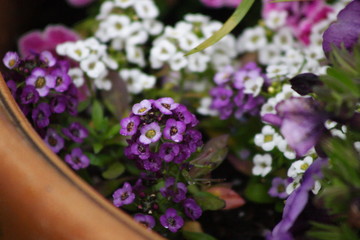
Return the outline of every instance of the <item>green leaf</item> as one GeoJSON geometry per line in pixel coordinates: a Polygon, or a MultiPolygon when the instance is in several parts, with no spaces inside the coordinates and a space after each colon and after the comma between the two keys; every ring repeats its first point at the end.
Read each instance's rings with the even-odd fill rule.
{"type": "Polygon", "coordinates": [[[93,143],[93,150],[95,154],[99,153],[103,148],[105,146],[101,143],[93,143]]]}
{"type": "Polygon", "coordinates": [[[79,102],[78,107],[78,112],[81,112],[85,110],[90,104],[90,98],[87,99],[83,101],[79,102]]]}
{"type": "Polygon", "coordinates": [[[95,100],[93,103],[92,108],[92,119],[95,129],[99,130],[103,129],[102,128],[104,117],[103,109],[99,101],[95,100]]]}
{"type": "Polygon", "coordinates": [[[216,168],[222,163],[228,152],[227,145],[228,139],[228,135],[223,135],[212,139],[206,143],[200,155],[189,163],[194,166],[189,172],[189,175],[194,178],[206,175],[212,171],[216,168]]]}
{"type": "Polygon", "coordinates": [[[187,240],[216,240],[216,238],[212,237],[212,236],[201,232],[197,232],[183,231],[183,237],[187,240]]]}
{"type": "Polygon", "coordinates": [[[249,11],[255,0],[243,0],[239,5],[231,17],[225,22],[223,26],[210,37],[196,47],[184,55],[187,56],[203,50],[219,41],[226,35],[230,32],[237,26],[247,13],[249,11]]]}
{"type": "Polygon", "coordinates": [[[121,127],[120,124],[115,124],[117,125],[112,126],[107,132],[105,135],[105,138],[109,139],[116,135],[117,133],[118,135],[121,127]]]}
{"type": "Polygon", "coordinates": [[[196,201],[203,210],[217,210],[221,209],[225,207],[225,201],[221,199],[210,193],[206,192],[199,191],[194,194],[194,197],[196,201]]]}
{"type": "Polygon", "coordinates": [[[116,162],[110,166],[106,171],[102,173],[102,176],[106,179],[114,179],[118,177],[122,174],[124,173],[125,169],[124,165],[118,162],[116,162]]]}

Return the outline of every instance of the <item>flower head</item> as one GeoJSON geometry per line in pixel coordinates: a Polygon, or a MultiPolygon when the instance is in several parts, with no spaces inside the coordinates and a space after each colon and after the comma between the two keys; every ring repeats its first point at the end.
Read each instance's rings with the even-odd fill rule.
{"type": "Polygon", "coordinates": [[[183,122],[174,120],[175,119],[168,119],[166,123],[166,125],[163,132],[165,140],[166,139],[172,140],[175,142],[181,142],[183,139],[183,134],[185,131],[186,130],[186,126],[183,122]]]}
{"type": "Polygon", "coordinates": [[[88,157],[84,154],[80,148],[74,148],[71,152],[71,154],[67,154],[65,157],[65,162],[66,162],[75,170],[77,170],[88,167],[90,163],[90,161],[88,157]]]}
{"type": "Polygon", "coordinates": [[[63,150],[64,144],[64,140],[54,129],[48,128],[46,135],[44,139],[44,140],[48,145],[53,152],[58,153],[62,148],[63,150]]]}
{"type": "Polygon", "coordinates": [[[46,96],[49,92],[51,88],[54,88],[56,83],[56,78],[55,80],[54,76],[48,74],[44,69],[40,68],[35,68],[31,73],[31,74],[26,80],[26,84],[29,85],[34,86],[38,92],[41,97],[42,97],[46,96]]]}
{"type": "Polygon", "coordinates": [[[68,128],[63,128],[62,130],[63,134],[75,142],[79,143],[83,142],[83,138],[84,140],[88,135],[89,134],[87,129],[79,123],[78,122],[74,122],[73,124],[72,122],[68,128]]]}
{"type": "Polygon", "coordinates": [[[51,113],[50,109],[49,104],[42,102],[44,103],[40,103],[32,112],[32,118],[34,122],[36,127],[40,128],[44,128],[48,126],[50,122],[49,116],[50,118],[51,113]]]}
{"type": "Polygon", "coordinates": [[[22,104],[30,104],[38,102],[39,98],[39,93],[37,92],[35,87],[30,85],[28,85],[23,88],[23,89],[20,96],[20,100],[22,104]]]}
{"type": "Polygon", "coordinates": [[[55,80],[55,84],[54,89],[58,92],[65,92],[68,88],[71,83],[71,79],[69,75],[65,72],[58,68],[56,68],[50,73],[55,80]]]}
{"type": "Polygon", "coordinates": [[[5,66],[9,69],[12,69],[17,67],[19,63],[20,59],[18,54],[15,52],[7,52],[3,59],[3,62],[5,66]]]}
{"type": "Polygon", "coordinates": [[[138,115],[144,115],[152,108],[151,106],[151,102],[148,100],[144,100],[139,103],[135,104],[132,109],[133,114],[138,115]]]}
{"type": "Polygon", "coordinates": [[[139,141],[144,144],[148,144],[156,142],[159,140],[162,134],[160,128],[159,124],[155,122],[151,123],[142,127],[140,131],[141,132],[141,136],[139,137],[139,141]]]}
{"type": "Polygon", "coordinates": [[[121,207],[121,206],[130,204],[134,201],[135,197],[135,194],[133,193],[131,185],[127,182],[125,182],[122,188],[117,189],[113,194],[113,204],[117,207],[121,207]]]}
{"type": "Polygon", "coordinates": [[[183,202],[183,206],[185,211],[186,216],[187,216],[193,220],[195,220],[199,218],[202,214],[202,210],[200,206],[198,205],[194,199],[188,198],[183,202]]]}
{"type": "Polygon", "coordinates": [[[134,220],[140,223],[146,227],[147,228],[152,229],[155,225],[156,223],[154,217],[150,215],[147,215],[138,213],[134,215],[134,220]]]}
{"type": "Polygon", "coordinates": [[[167,209],[164,215],[160,216],[160,222],[162,225],[164,227],[168,229],[172,232],[176,232],[184,225],[184,221],[182,217],[178,215],[176,210],[172,208],[168,208],[170,209],[167,209]]]}
{"type": "Polygon", "coordinates": [[[272,168],[271,166],[272,162],[272,158],[270,154],[263,154],[265,155],[256,154],[253,159],[254,165],[252,172],[255,175],[260,175],[263,177],[267,175],[271,170],[272,168]]]}
{"type": "Polygon", "coordinates": [[[154,106],[158,108],[162,113],[168,115],[172,114],[172,110],[176,109],[179,105],[178,103],[175,103],[173,99],[168,97],[164,98],[161,98],[157,100],[154,102],[154,106]]]}
{"type": "Polygon", "coordinates": [[[289,183],[289,179],[283,179],[278,177],[274,177],[272,181],[272,186],[269,191],[269,195],[273,197],[286,198],[288,195],[286,191],[286,187],[287,187],[289,183]]]}
{"type": "Polygon", "coordinates": [[[122,119],[120,123],[121,127],[120,134],[126,136],[131,136],[135,134],[140,123],[140,120],[138,116],[133,116],[126,118],[122,119]]]}

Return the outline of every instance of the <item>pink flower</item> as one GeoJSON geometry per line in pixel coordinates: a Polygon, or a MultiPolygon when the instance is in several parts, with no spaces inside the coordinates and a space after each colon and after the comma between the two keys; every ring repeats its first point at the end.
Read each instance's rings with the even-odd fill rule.
{"type": "Polygon", "coordinates": [[[69,41],[76,41],[80,38],[78,34],[64,26],[60,25],[48,25],[43,32],[37,30],[27,33],[20,38],[18,42],[18,47],[20,52],[22,56],[26,57],[32,53],[39,53],[43,51],[47,50],[51,52],[56,55],[55,49],[58,44],[63,43],[69,41]]]}
{"type": "Polygon", "coordinates": [[[303,1],[280,2],[274,3],[270,0],[263,0],[264,2],[262,12],[263,18],[267,17],[271,11],[286,11],[287,13],[286,25],[290,27],[295,37],[296,37],[307,46],[310,42],[309,38],[311,31],[312,27],[317,23],[326,18],[328,14],[332,11],[332,8],[326,5],[325,0],[303,1]]]}
{"type": "Polygon", "coordinates": [[[202,3],[208,7],[214,8],[229,7],[234,7],[234,8],[238,6],[242,0],[201,0],[202,3]]]}

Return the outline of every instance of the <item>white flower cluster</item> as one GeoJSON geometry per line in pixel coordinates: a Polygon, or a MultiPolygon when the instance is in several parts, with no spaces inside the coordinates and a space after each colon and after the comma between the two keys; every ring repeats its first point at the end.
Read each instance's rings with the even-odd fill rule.
{"type": "Polygon", "coordinates": [[[191,72],[203,72],[209,68],[209,63],[217,70],[231,63],[232,59],[236,56],[235,45],[235,37],[232,35],[228,35],[216,44],[199,53],[193,54],[187,57],[184,56],[184,54],[212,35],[216,31],[223,25],[217,21],[211,21],[209,17],[199,14],[188,14],[184,17],[184,21],[177,22],[176,27],[166,26],[163,34],[154,40],[150,55],[151,68],[158,69],[168,64],[173,71],[178,71],[182,69],[185,69],[191,72]]]}
{"type": "Polygon", "coordinates": [[[256,154],[253,159],[254,167],[253,165],[252,172],[253,174],[259,176],[265,177],[272,169],[271,165],[272,163],[272,158],[270,154],[266,154],[262,155],[260,154],[256,154]]]}
{"type": "Polygon", "coordinates": [[[97,30],[94,35],[103,43],[110,43],[110,46],[115,50],[120,51],[124,51],[127,61],[140,67],[144,67],[146,64],[144,52],[142,46],[148,39],[150,35],[154,36],[160,34],[163,29],[163,24],[155,19],[158,15],[159,11],[153,0],[113,0],[109,1],[105,1],[100,8],[100,12],[97,18],[100,22],[97,30]]]}
{"type": "Polygon", "coordinates": [[[150,76],[142,72],[138,69],[122,69],[119,73],[120,76],[126,84],[127,88],[128,91],[133,94],[138,94],[144,90],[144,89],[148,89],[152,88],[155,84],[156,83],[156,79],[154,76],[150,76]]]}
{"type": "MultiPolygon", "coordinates": [[[[310,156],[306,156],[303,160],[299,160],[292,163],[292,164],[288,170],[287,174],[289,178],[290,177],[294,180],[287,186],[286,191],[289,195],[297,188],[301,185],[301,180],[305,172],[313,162],[313,158],[310,156]]],[[[321,185],[319,181],[315,181],[315,183],[311,191],[315,194],[317,194],[321,188],[321,185]]]]}
{"type": "Polygon", "coordinates": [[[96,38],[89,38],[85,40],[80,40],[76,42],[66,42],[57,46],[56,51],[59,55],[68,57],[79,63],[80,68],[70,69],[70,75],[76,79],[75,83],[79,88],[84,82],[84,73],[90,78],[94,79],[94,83],[97,88],[107,90],[111,89],[111,82],[107,78],[108,72],[108,68],[114,70],[118,68],[117,62],[110,58],[106,51],[107,49],[106,45],[101,44],[96,38]]]}

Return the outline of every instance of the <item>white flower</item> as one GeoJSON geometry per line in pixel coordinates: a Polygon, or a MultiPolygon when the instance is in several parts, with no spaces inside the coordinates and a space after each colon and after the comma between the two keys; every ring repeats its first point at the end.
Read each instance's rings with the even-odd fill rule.
{"type": "Polygon", "coordinates": [[[201,29],[202,29],[203,34],[204,32],[204,37],[207,38],[211,36],[222,27],[222,24],[220,22],[216,21],[213,21],[207,24],[204,24],[201,29]]]}
{"type": "Polygon", "coordinates": [[[97,58],[92,56],[90,57],[85,59],[80,62],[80,68],[90,77],[95,79],[100,77],[100,76],[105,74],[106,70],[105,64],[97,58]]]}
{"type": "Polygon", "coordinates": [[[115,5],[113,2],[109,1],[105,1],[101,6],[100,8],[100,12],[96,17],[96,19],[100,20],[104,19],[110,14],[113,9],[115,5]]]}
{"type": "Polygon", "coordinates": [[[128,61],[132,63],[134,63],[142,67],[146,66],[145,65],[145,60],[143,51],[141,47],[137,47],[132,45],[128,45],[126,48],[126,56],[128,61]]]}
{"type": "Polygon", "coordinates": [[[254,165],[254,166],[252,169],[252,173],[255,175],[259,175],[263,177],[264,177],[270,172],[272,168],[271,166],[272,162],[272,158],[270,154],[263,154],[265,155],[256,154],[253,159],[254,165]]]}
{"type": "Polygon", "coordinates": [[[151,49],[151,53],[150,53],[152,57],[157,59],[161,61],[167,61],[175,54],[177,50],[174,44],[169,41],[166,39],[161,39],[160,41],[156,41],[155,46],[151,49]]]}
{"type": "Polygon", "coordinates": [[[302,177],[303,176],[298,176],[296,177],[292,180],[294,181],[289,184],[288,185],[286,188],[286,193],[289,195],[296,189],[300,186],[300,181],[302,177]]]}
{"type": "Polygon", "coordinates": [[[360,154],[360,141],[356,141],[358,142],[354,142],[354,146],[357,152],[360,154]]]}
{"type": "Polygon", "coordinates": [[[92,37],[91,38],[85,39],[83,42],[84,46],[86,46],[90,51],[90,55],[93,55],[97,57],[103,56],[106,52],[106,47],[105,45],[100,43],[96,38],[92,37]]]}
{"type": "Polygon", "coordinates": [[[179,52],[177,52],[174,56],[173,55],[169,61],[170,66],[172,70],[177,71],[178,71],[186,67],[188,63],[188,60],[185,58],[183,53],[179,52]]]}
{"type": "Polygon", "coordinates": [[[338,129],[334,128],[335,129],[331,129],[330,131],[332,135],[332,136],[341,138],[341,139],[345,140],[346,138],[346,136],[344,132],[338,129]]]}
{"type": "Polygon", "coordinates": [[[199,52],[188,56],[188,69],[193,72],[203,72],[206,70],[208,62],[210,61],[210,57],[207,55],[206,55],[199,52]]]}
{"type": "Polygon", "coordinates": [[[286,158],[291,160],[296,158],[296,154],[294,150],[290,148],[290,147],[287,143],[285,139],[281,139],[278,143],[277,148],[278,146],[278,148],[283,154],[286,158]]]}
{"type": "Polygon", "coordinates": [[[260,133],[255,135],[254,141],[256,145],[260,147],[264,150],[266,151],[270,151],[274,149],[274,148],[278,143],[281,139],[277,133],[276,133],[274,127],[273,129],[270,125],[266,125],[262,128],[262,132],[260,133]]]}
{"type": "Polygon", "coordinates": [[[325,123],[325,127],[328,129],[330,129],[334,128],[337,124],[335,121],[327,120],[325,123]]]}
{"type": "Polygon", "coordinates": [[[241,36],[238,41],[238,47],[240,51],[248,51],[250,52],[259,50],[265,46],[267,42],[264,28],[263,28],[259,26],[258,27],[246,29],[245,32],[241,36]]]}
{"type": "Polygon", "coordinates": [[[287,66],[283,65],[268,65],[268,67],[266,69],[266,75],[270,78],[274,80],[282,80],[286,77],[288,73],[288,69],[287,66]]]}
{"type": "Polygon", "coordinates": [[[275,114],[276,113],[275,106],[277,105],[278,101],[274,98],[269,98],[266,103],[262,105],[260,115],[262,116],[269,113],[275,114]]]}
{"type": "Polygon", "coordinates": [[[277,102],[288,99],[292,97],[299,97],[301,96],[292,89],[290,84],[284,84],[282,87],[282,91],[278,93],[275,97],[277,102]]]}
{"type": "Polygon", "coordinates": [[[158,9],[152,1],[148,0],[147,1],[145,0],[139,1],[139,0],[135,2],[134,6],[137,16],[143,19],[152,19],[156,18],[159,14],[159,10],[158,9]]]}
{"type": "Polygon", "coordinates": [[[73,59],[74,60],[79,62],[80,61],[88,57],[90,53],[90,50],[84,45],[83,41],[78,41],[76,42],[68,45],[66,49],[66,55],[73,59]]]}
{"type": "Polygon", "coordinates": [[[163,29],[163,24],[159,21],[151,19],[145,19],[142,21],[143,27],[150,35],[157,35],[161,33],[163,29]]]}
{"type": "Polygon", "coordinates": [[[293,47],[294,43],[294,41],[292,33],[290,29],[285,27],[283,28],[282,28],[275,34],[273,39],[273,43],[283,50],[285,50],[293,47]]]}
{"type": "Polygon", "coordinates": [[[104,54],[101,59],[102,62],[109,68],[113,70],[116,70],[118,67],[118,63],[108,55],[106,54],[104,54]]]}
{"type": "Polygon", "coordinates": [[[150,76],[145,74],[141,74],[143,75],[140,75],[139,81],[141,84],[144,90],[145,89],[149,89],[153,88],[156,82],[156,78],[154,76],[150,76]]]}
{"type": "Polygon", "coordinates": [[[200,14],[186,14],[184,17],[185,21],[192,23],[201,23],[201,24],[205,25],[210,21],[210,17],[200,14]]]}
{"type": "Polygon", "coordinates": [[[305,50],[305,55],[307,60],[310,59],[317,61],[321,60],[321,59],[325,58],[324,52],[322,48],[322,46],[315,46],[314,45],[307,47],[305,50]]]}
{"type": "Polygon", "coordinates": [[[249,79],[244,82],[244,93],[248,94],[252,94],[253,96],[257,96],[260,92],[261,89],[264,82],[264,81],[263,77],[259,76],[258,77],[252,78],[249,79]]]}
{"type": "Polygon", "coordinates": [[[313,162],[313,158],[309,156],[308,156],[301,160],[295,161],[290,167],[288,170],[287,175],[290,177],[294,178],[304,173],[312,163],[313,162]]]}
{"type": "Polygon", "coordinates": [[[185,51],[188,51],[197,46],[200,41],[200,40],[196,35],[192,33],[189,33],[178,39],[180,48],[185,51]]]}
{"type": "Polygon", "coordinates": [[[265,19],[265,25],[269,28],[273,30],[275,30],[281,27],[285,24],[287,16],[287,12],[285,11],[271,11],[265,19]]]}
{"type": "Polygon", "coordinates": [[[117,37],[123,38],[124,39],[128,37],[131,29],[130,28],[130,18],[125,15],[109,15],[104,21],[100,23],[100,28],[105,28],[108,35],[111,39],[117,37]]]}
{"type": "Polygon", "coordinates": [[[75,86],[79,88],[80,87],[83,85],[85,80],[84,77],[83,71],[79,68],[72,68],[68,71],[68,75],[72,78],[73,82],[75,85],[75,86]]]}
{"type": "Polygon", "coordinates": [[[148,33],[143,29],[143,25],[139,22],[135,22],[131,24],[128,30],[128,36],[126,39],[126,43],[127,45],[131,45],[144,44],[148,39],[148,33]]]}
{"type": "Polygon", "coordinates": [[[108,79],[102,78],[99,78],[95,79],[94,83],[97,89],[105,90],[107,91],[111,89],[112,88],[112,84],[110,80],[108,79]]]}
{"type": "Polygon", "coordinates": [[[175,27],[175,28],[168,26],[165,27],[164,37],[172,38],[177,40],[178,39],[184,35],[190,32],[191,32],[192,26],[191,24],[184,22],[178,22],[175,27]]]}
{"type": "Polygon", "coordinates": [[[120,38],[114,38],[116,39],[112,39],[111,43],[111,47],[115,50],[121,50],[123,49],[125,44],[125,40],[120,38]]]}
{"type": "Polygon", "coordinates": [[[268,65],[269,63],[273,63],[275,64],[279,62],[281,53],[281,50],[277,45],[273,44],[268,44],[260,50],[259,51],[259,56],[258,54],[259,62],[264,65],[268,65]]]}
{"type": "Polygon", "coordinates": [[[155,85],[156,79],[154,76],[149,76],[143,73],[138,69],[124,69],[119,72],[120,77],[127,83],[127,88],[130,93],[137,94],[144,90],[142,89],[147,89],[151,88],[155,85]]]}
{"type": "Polygon", "coordinates": [[[62,56],[66,55],[67,53],[67,49],[69,46],[75,44],[72,42],[65,42],[61,44],[59,44],[56,46],[56,50],[57,54],[61,55],[62,56]]]}
{"type": "Polygon", "coordinates": [[[203,115],[208,116],[216,116],[218,115],[218,111],[215,110],[210,108],[212,102],[212,98],[208,97],[204,97],[206,98],[202,98],[200,102],[200,106],[197,108],[197,112],[203,115]]]}
{"type": "Polygon", "coordinates": [[[317,195],[321,188],[321,185],[319,181],[315,181],[314,183],[314,187],[313,185],[312,190],[313,194],[317,195]]]}
{"type": "Polygon", "coordinates": [[[140,0],[113,0],[115,5],[116,6],[122,8],[127,8],[131,6],[134,6],[132,5],[136,2],[140,0]]]}

